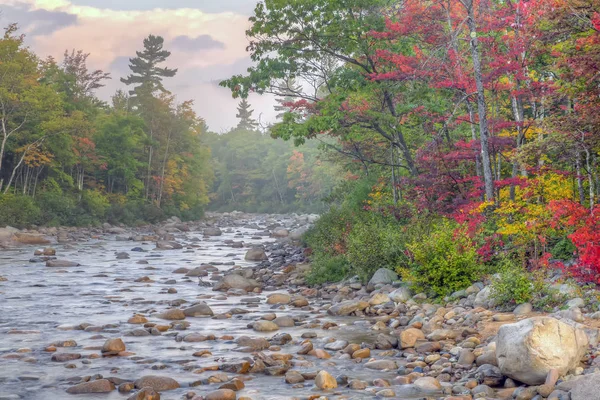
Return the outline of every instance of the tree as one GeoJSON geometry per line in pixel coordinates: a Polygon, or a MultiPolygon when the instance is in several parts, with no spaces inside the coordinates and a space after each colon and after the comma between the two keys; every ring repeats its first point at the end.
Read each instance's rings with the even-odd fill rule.
{"type": "Polygon", "coordinates": [[[250,105],[246,99],[242,99],[239,104],[237,108],[238,112],[235,117],[239,119],[237,129],[242,130],[246,130],[251,131],[256,129],[258,125],[256,121],[252,117],[254,110],[250,109],[250,105]]]}
{"type": "Polygon", "coordinates": [[[167,92],[162,83],[163,78],[169,77],[173,77],[177,74],[177,69],[171,69],[167,67],[159,67],[159,64],[165,62],[172,53],[163,49],[164,40],[161,36],[149,35],[143,42],[144,50],[136,52],[137,57],[131,58],[129,67],[133,73],[125,78],[121,78],[121,81],[127,85],[137,85],[129,93],[133,96],[138,96],[142,92],[153,93],[156,91],[167,92]]]}
{"type": "Polygon", "coordinates": [[[275,100],[278,105],[274,106],[274,110],[278,112],[276,116],[277,120],[282,120],[285,113],[291,110],[291,105],[293,105],[295,97],[300,93],[302,93],[302,88],[296,83],[294,79],[289,79],[285,81],[282,89],[281,96],[276,98],[275,100]]]}

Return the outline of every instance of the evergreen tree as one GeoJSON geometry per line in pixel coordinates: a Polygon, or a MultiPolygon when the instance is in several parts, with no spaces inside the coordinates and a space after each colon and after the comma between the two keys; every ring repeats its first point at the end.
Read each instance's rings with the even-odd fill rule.
{"type": "Polygon", "coordinates": [[[293,102],[297,98],[297,94],[302,92],[302,88],[295,81],[294,79],[287,79],[285,83],[282,88],[282,97],[278,97],[275,101],[279,104],[274,106],[274,110],[279,113],[275,117],[279,120],[283,119],[284,114],[289,111],[289,107],[285,104],[293,102]]]}
{"type": "Polygon", "coordinates": [[[130,59],[130,68],[132,72],[127,78],[121,78],[121,81],[127,85],[136,85],[130,93],[133,96],[139,94],[140,90],[147,91],[152,93],[158,90],[163,92],[167,92],[162,83],[162,79],[166,77],[172,77],[176,75],[178,69],[171,69],[166,67],[162,68],[157,65],[164,62],[172,53],[163,49],[164,39],[160,36],[149,35],[143,42],[144,50],[136,52],[137,57],[130,59]]]}
{"type": "Polygon", "coordinates": [[[235,116],[240,119],[236,129],[242,130],[246,130],[251,131],[256,129],[258,125],[256,121],[252,118],[252,114],[255,110],[250,109],[250,105],[246,99],[242,99],[238,106],[238,112],[235,116]]]}

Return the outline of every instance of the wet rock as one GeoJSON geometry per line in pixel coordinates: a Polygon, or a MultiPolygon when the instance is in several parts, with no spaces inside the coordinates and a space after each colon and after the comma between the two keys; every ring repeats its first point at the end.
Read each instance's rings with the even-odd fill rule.
{"type": "Polygon", "coordinates": [[[272,236],[277,238],[281,238],[288,237],[289,235],[289,231],[286,229],[278,229],[273,232],[272,236]]]}
{"type": "Polygon", "coordinates": [[[371,353],[369,348],[365,348],[363,349],[359,349],[352,353],[351,357],[354,359],[365,359],[370,357],[371,353]]]}
{"type": "Polygon", "coordinates": [[[156,249],[159,250],[170,250],[183,249],[183,246],[179,243],[172,241],[157,241],[156,244],[156,249]]]}
{"type": "Polygon", "coordinates": [[[62,268],[75,267],[80,265],[79,263],[66,260],[61,260],[55,259],[57,260],[50,260],[46,261],[46,267],[53,267],[62,268]]]}
{"type": "Polygon", "coordinates": [[[393,271],[389,269],[383,268],[379,268],[375,273],[369,281],[369,285],[375,286],[379,284],[381,285],[390,284],[397,280],[398,280],[398,274],[393,271]]]}
{"type": "Polygon", "coordinates": [[[365,309],[369,306],[369,303],[363,301],[357,300],[348,300],[334,305],[328,309],[328,314],[336,316],[346,316],[352,313],[357,311],[361,311],[365,309]]]}
{"type": "Polygon", "coordinates": [[[205,236],[221,236],[222,234],[222,232],[220,228],[214,227],[210,227],[212,228],[208,228],[204,229],[203,234],[205,236]]]}
{"type": "Polygon", "coordinates": [[[100,379],[94,381],[82,383],[71,387],[67,389],[67,393],[72,394],[79,394],[102,393],[107,393],[111,392],[116,389],[113,383],[106,379],[100,379]]]}
{"type": "Polygon", "coordinates": [[[270,347],[270,343],[264,338],[255,338],[244,336],[240,336],[236,341],[237,344],[242,347],[251,349],[253,351],[260,351],[266,349],[270,347]]]}
{"type": "Polygon", "coordinates": [[[498,331],[496,349],[498,365],[503,374],[518,381],[531,385],[537,385],[543,383],[550,369],[556,369],[561,376],[576,368],[587,350],[588,342],[587,336],[583,330],[575,328],[551,317],[535,317],[512,324],[503,325],[498,331]]]}
{"type": "Polygon", "coordinates": [[[265,250],[259,247],[258,247],[248,250],[244,258],[247,261],[263,261],[268,260],[268,256],[266,254],[265,250]]]}
{"type": "Polygon", "coordinates": [[[158,317],[165,320],[182,320],[186,318],[186,315],[183,310],[177,309],[170,309],[158,315],[160,316],[158,317]]]}
{"type": "Polygon", "coordinates": [[[15,233],[13,237],[13,241],[22,244],[33,245],[37,245],[48,244],[51,242],[42,235],[23,233],[15,233]]]}
{"type": "Polygon", "coordinates": [[[264,320],[261,320],[254,322],[253,327],[254,330],[260,332],[267,332],[279,330],[279,326],[273,322],[264,320]]]}
{"type": "Polygon", "coordinates": [[[344,340],[339,340],[332,342],[325,345],[324,347],[326,350],[337,351],[341,350],[348,346],[348,342],[344,340]]]}
{"type": "Polygon", "coordinates": [[[150,387],[146,387],[141,390],[135,394],[129,397],[127,400],[160,400],[160,394],[154,389],[150,387]]]}
{"type": "Polygon", "coordinates": [[[64,362],[76,360],[81,358],[81,354],[77,353],[56,353],[52,355],[51,360],[51,361],[58,362],[64,362]]]}
{"type": "Polygon", "coordinates": [[[101,350],[101,353],[105,356],[117,355],[117,354],[126,350],[126,347],[124,343],[121,338],[118,338],[114,339],[110,339],[105,342],[101,350]]]}
{"type": "Polygon", "coordinates": [[[211,392],[204,396],[204,400],[236,400],[237,398],[236,392],[230,389],[220,389],[215,391],[211,392]]]}
{"type": "Polygon", "coordinates": [[[285,379],[286,383],[291,384],[296,384],[301,383],[305,381],[305,379],[302,374],[297,371],[288,371],[285,376],[285,379]]]}
{"type": "Polygon", "coordinates": [[[192,317],[213,316],[214,314],[211,308],[204,302],[199,302],[199,303],[192,306],[183,310],[184,315],[187,316],[192,317]]]}
{"type": "Polygon", "coordinates": [[[248,279],[240,275],[236,274],[231,274],[224,277],[213,287],[213,291],[217,291],[233,289],[242,289],[248,292],[252,291],[256,288],[261,288],[261,284],[256,281],[252,279],[248,279]]]}
{"type": "Polygon", "coordinates": [[[133,324],[144,324],[148,322],[147,318],[144,317],[144,316],[137,314],[136,314],[128,320],[128,323],[133,324]]]}
{"type": "Polygon", "coordinates": [[[326,371],[325,372],[324,370],[319,372],[315,378],[315,384],[319,389],[324,390],[335,389],[338,385],[336,379],[330,374],[326,371]]]}
{"type": "Polygon", "coordinates": [[[437,378],[431,377],[421,377],[416,380],[413,384],[420,389],[425,392],[432,392],[439,391],[443,388],[442,387],[440,383],[437,378]]]}
{"type": "Polygon", "coordinates": [[[268,296],[267,300],[267,304],[273,304],[271,305],[278,304],[286,304],[290,303],[291,299],[291,296],[287,294],[281,293],[273,293],[268,296]]]}
{"type": "Polygon", "coordinates": [[[404,330],[400,333],[399,342],[402,349],[410,348],[414,347],[417,341],[425,339],[425,334],[419,329],[413,328],[409,328],[404,330]]]}
{"type": "Polygon", "coordinates": [[[159,392],[164,391],[172,390],[176,389],[180,387],[179,383],[170,377],[149,375],[150,376],[145,376],[139,379],[134,382],[136,388],[140,389],[149,388],[159,392]]]}
{"type": "Polygon", "coordinates": [[[251,370],[251,366],[250,362],[246,361],[238,361],[240,362],[236,362],[221,364],[219,367],[220,370],[226,372],[238,374],[246,374],[251,370]]]}
{"type": "Polygon", "coordinates": [[[295,326],[295,322],[293,318],[288,316],[281,316],[283,317],[278,317],[271,321],[281,328],[286,327],[293,327],[295,326]]]}
{"type": "Polygon", "coordinates": [[[369,369],[376,370],[394,370],[397,368],[397,364],[394,361],[390,360],[374,360],[376,361],[371,361],[365,364],[364,367],[369,369]]]}

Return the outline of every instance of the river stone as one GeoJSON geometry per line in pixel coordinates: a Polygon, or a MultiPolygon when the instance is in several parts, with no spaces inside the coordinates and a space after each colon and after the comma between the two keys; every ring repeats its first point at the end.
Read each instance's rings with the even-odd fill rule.
{"type": "Polygon", "coordinates": [[[267,304],[273,304],[271,305],[278,304],[286,304],[290,303],[291,299],[291,296],[287,294],[281,293],[273,293],[268,296],[267,300],[267,304]]]}
{"type": "Polygon", "coordinates": [[[254,330],[260,332],[266,332],[275,331],[279,329],[279,326],[273,322],[264,320],[260,320],[255,322],[254,321],[253,328],[254,330]]]}
{"type": "Polygon", "coordinates": [[[116,389],[113,383],[106,379],[100,379],[94,381],[82,383],[71,387],[67,389],[67,393],[72,394],[78,394],[101,393],[107,393],[111,392],[116,389]]]}
{"type": "Polygon", "coordinates": [[[338,340],[333,342],[329,343],[324,346],[324,349],[328,350],[337,351],[341,350],[347,347],[348,346],[348,342],[344,340],[338,340]]]}
{"type": "Polygon", "coordinates": [[[260,351],[266,349],[270,347],[270,343],[265,338],[257,337],[240,336],[236,341],[237,344],[242,347],[246,347],[251,349],[255,351],[260,351]]]}
{"type": "Polygon", "coordinates": [[[182,245],[176,242],[172,241],[157,241],[156,244],[156,249],[161,250],[171,250],[182,249],[183,247],[182,245]]]}
{"type": "Polygon", "coordinates": [[[273,232],[272,236],[278,238],[283,238],[289,236],[289,231],[286,229],[278,229],[273,232]]]}
{"type": "Polygon", "coordinates": [[[511,378],[529,385],[538,385],[544,383],[546,376],[551,369],[556,369],[561,376],[576,368],[587,351],[588,339],[584,331],[566,324],[554,318],[548,317],[536,317],[523,320],[517,323],[504,325],[499,329],[496,342],[496,352],[498,365],[502,373],[511,378]]]}
{"type": "Polygon", "coordinates": [[[208,228],[204,229],[203,234],[205,236],[221,236],[222,234],[222,232],[220,228],[212,227],[214,228],[208,228]]]}
{"type": "Polygon", "coordinates": [[[187,316],[194,317],[209,316],[213,316],[214,314],[211,308],[204,302],[200,302],[200,303],[194,305],[190,307],[183,310],[184,315],[187,316]]]}
{"type": "Polygon", "coordinates": [[[393,301],[397,303],[403,303],[411,299],[412,295],[411,290],[407,287],[400,287],[389,294],[389,298],[393,301]]]}
{"type": "Polygon", "coordinates": [[[261,284],[254,280],[245,278],[243,276],[236,274],[232,274],[224,277],[217,283],[213,286],[213,291],[227,290],[232,289],[242,289],[249,292],[254,290],[256,288],[260,288],[261,284]]]}
{"type": "Polygon", "coordinates": [[[325,372],[324,370],[319,372],[315,378],[315,384],[319,389],[324,390],[335,389],[338,385],[336,379],[330,374],[326,371],[325,372]]]}
{"type": "Polygon", "coordinates": [[[16,242],[23,244],[35,245],[48,244],[51,242],[42,235],[23,233],[15,233],[13,240],[16,242]]]}
{"type": "Polygon", "coordinates": [[[336,316],[345,316],[349,315],[354,312],[361,311],[365,309],[369,306],[369,303],[363,301],[355,300],[348,300],[334,305],[328,309],[328,314],[336,316]]]}
{"type": "Polygon", "coordinates": [[[371,298],[369,301],[369,305],[375,306],[387,303],[391,301],[389,296],[387,294],[383,293],[375,293],[371,298]]]}
{"type": "Polygon", "coordinates": [[[172,390],[176,389],[180,387],[179,383],[170,377],[149,375],[143,377],[139,379],[134,382],[136,388],[140,389],[147,388],[151,388],[154,390],[159,392],[164,391],[172,390]]]}
{"type": "Polygon", "coordinates": [[[399,341],[401,349],[411,348],[414,347],[418,340],[425,339],[425,335],[420,329],[412,328],[408,328],[400,333],[399,341]]]}
{"type": "Polygon", "coordinates": [[[236,400],[237,397],[236,392],[230,389],[220,389],[215,391],[211,392],[204,396],[204,400],[236,400]]]}
{"type": "Polygon", "coordinates": [[[370,280],[368,284],[374,286],[380,284],[384,285],[385,284],[390,284],[398,279],[398,275],[393,271],[389,269],[383,268],[379,268],[375,273],[370,280]]]}
{"type": "Polygon", "coordinates": [[[274,323],[281,328],[288,327],[293,327],[295,326],[295,322],[293,318],[289,316],[283,316],[275,318],[272,322],[274,323]]]}
{"type": "Polygon", "coordinates": [[[414,383],[415,386],[426,392],[441,391],[442,387],[440,383],[437,378],[431,377],[422,377],[417,379],[414,383]]]}
{"type": "Polygon", "coordinates": [[[178,309],[169,309],[159,315],[159,318],[167,320],[182,320],[186,318],[186,314],[182,310],[178,309]]]}
{"type": "Polygon", "coordinates": [[[117,338],[115,339],[108,339],[104,344],[101,350],[102,354],[107,356],[112,355],[117,355],[117,354],[126,350],[126,347],[124,343],[121,338],[117,338]]]}
{"type": "Polygon", "coordinates": [[[60,260],[56,259],[58,260],[48,260],[46,263],[46,267],[57,267],[62,268],[71,267],[75,267],[80,265],[79,263],[66,260],[60,260]]]}
{"type": "Polygon", "coordinates": [[[56,353],[52,355],[51,360],[52,361],[59,362],[63,362],[76,360],[81,358],[81,354],[77,353],[56,353]]]}
{"type": "Polygon", "coordinates": [[[258,247],[248,250],[244,258],[247,261],[263,261],[268,260],[268,256],[266,254],[265,250],[259,247],[258,247]]]}
{"type": "Polygon", "coordinates": [[[150,387],[146,387],[129,397],[127,400],[160,400],[160,394],[156,391],[150,387]]]}
{"type": "Polygon", "coordinates": [[[371,361],[366,363],[364,366],[366,368],[376,370],[394,370],[397,368],[397,364],[392,360],[374,360],[376,361],[371,361]]]}
{"type": "Polygon", "coordinates": [[[286,383],[291,384],[296,384],[301,383],[305,381],[305,379],[301,373],[297,371],[291,370],[293,371],[288,371],[285,376],[285,379],[286,383]]]}
{"type": "Polygon", "coordinates": [[[0,242],[5,242],[11,240],[15,234],[19,232],[19,230],[15,228],[8,226],[4,227],[6,228],[0,228],[0,242]]]}
{"type": "Polygon", "coordinates": [[[585,375],[578,379],[577,380],[570,393],[571,395],[571,400],[589,400],[597,398],[600,391],[600,373],[596,372],[588,375],[585,375]]]}

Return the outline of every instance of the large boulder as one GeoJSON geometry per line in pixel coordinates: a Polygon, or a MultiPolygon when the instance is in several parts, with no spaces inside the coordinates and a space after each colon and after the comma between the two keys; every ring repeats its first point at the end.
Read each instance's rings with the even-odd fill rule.
{"type": "Polygon", "coordinates": [[[554,318],[548,317],[535,317],[499,327],[496,344],[496,353],[498,366],[503,374],[513,379],[529,385],[538,385],[544,383],[546,376],[551,369],[556,369],[560,375],[564,375],[579,366],[581,360],[588,348],[588,338],[584,331],[566,324],[554,318]]]}
{"type": "Polygon", "coordinates": [[[397,303],[402,303],[406,302],[412,298],[412,294],[410,289],[407,287],[403,286],[399,288],[390,293],[389,296],[391,300],[397,303]]]}
{"type": "Polygon", "coordinates": [[[255,247],[247,251],[245,258],[246,261],[263,261],[268,260],[268,257],[264,249],[263,249],[259,247],[255,247]]]}
{"type": "Polygon", "coordinates": [[[0,228],[0,242],[3,242],[10,241],[13,237],[19,230],[15,228],[8,226],[4,227],[6,228],[0,228]]]}
{"type": "Polygon", "coordinates": [[[226,290],[231,289],[242,289],[248,291],[252,291],[256,288],[261,288],[261,284],[256,281],[252,279],[249,279],[237,274],[232,274],[224,277],[218,282],[214,285],[213,290],[214,291],[226,290]]]}
{"type": "Polygon", "coordinates": [[[374,286],[379,285],[390,284],[398,279],[397,273],[389,269],[383,268],[379,268],[375,273],[369,282],[369,284],[374,286]]]}

